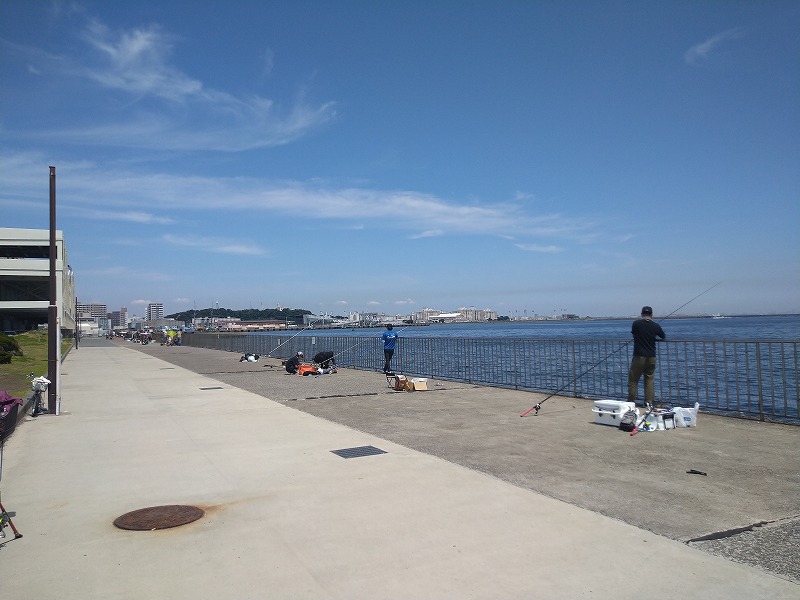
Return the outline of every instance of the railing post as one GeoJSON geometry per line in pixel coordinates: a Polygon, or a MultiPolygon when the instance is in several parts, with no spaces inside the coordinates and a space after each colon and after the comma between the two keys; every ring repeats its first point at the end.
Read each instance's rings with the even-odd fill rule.
{"type": "Polygon", "coordinates": [[[471,376],[471,370],[470,359],[472,356],[473,349],[472,344],[472,339],[467,339],[467,348],[465,360],[465,378],[468,383],[472,383],[471,376]]]}
{"type": "Polygon", "coordinates": [[[572,353],[573,373],[573,396],[576,397],[578,396],[578,381],[580,377],[580,368],[577,361],[575,347],[576,349],[575,339],[570,341],[572,353]]]}
{"type": "Polygon", "coordinates": [[[763,401],[762,377],[760,343],[756,341],[756,352],[757,374],[758,403],[759,413],[759,420],[764,421],[765,419],[764,414],[763,401]]]}

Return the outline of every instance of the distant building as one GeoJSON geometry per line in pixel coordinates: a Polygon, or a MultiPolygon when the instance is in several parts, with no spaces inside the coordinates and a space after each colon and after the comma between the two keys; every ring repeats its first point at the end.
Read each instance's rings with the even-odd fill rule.
{"type": "Polygon", "coordinates": [[[88,317],[95,319],[102,319],[107,318],[108,313],[106,304],[94,304],[76,303],[76,309],[78,314],[81,319],[85,319],[88,317]]]}
{"type": "Polygon", "coordinates": [[[151,321],[156,321],[163,318],[164,314],[164,308],[163,303],[149,303],[147,307],[146,315],[144,320],[151,321]]]}
{"type": "Polygon", "coordinates": [[[461,307],[455,311],[447,313],[431,308],[426,308],[412,314],[412,321],[419,323],[426,323],[465,322],[480,322],[492,320],[497,320],[497,312],[489,308],[481,309],[461,307]]]}
{"type": "MultiPolygon", "coordinates": [[[[0,321],[1,331],[23,331],[33,329],[39,325],[48,323],[50,300],[50,231],[46,229],[30,229],[0,228],[0,321]]],[[[75,287],[74,273],[67,260],[67,252],[63,232],[56,230],[56,301],[58,322],[63,333],[72,335],[76,327],[75,287]]]]}
{"type": "Polygon", "coordinates": [[[250,320],[230,321],[226,323],[224,328],[229,331],[263,331],[282,330],[287,328],[287,323],[283,320],[266,319],[264,320],[250,320]]]}
{"type": "Polygon", "coordinates": [[[125,328],[128,323],[127,307],[121,307],[120,311],[111,311],[110,316],[112,323],[112,327],[119,328],[125,328]]]}
{"type": "Polygon", "coordinates": [[[198,329],[227,329],[231,328],[233,324],[242,320],[237,317],[197,317],[192,319],[191,324],[198,329]]]}

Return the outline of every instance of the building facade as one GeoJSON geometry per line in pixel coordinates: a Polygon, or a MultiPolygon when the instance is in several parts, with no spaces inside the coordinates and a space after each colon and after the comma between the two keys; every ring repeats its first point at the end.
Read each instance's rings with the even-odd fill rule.
{"type": "Polygon", "coordinates": [[[455,311],[447,313],[431,308],[425,308],[412,314],[412,320],[417,323],[424,323],[471,322],[477,322],[488,321],[497,319],[497,312],[489,308],[481,309],[477,309],[474,307],[461,307],[455,311]]]}
{"type": "Polygon", "coordinates": [[[82,318],[90,317],[94,319],[100,319],[107,318],[108,313],[106,304],[86,304],[77,302],[76,306],[77,314],[82,318]]]}
{"type": "MultiPolygon", "coordinates": [[[[3,331],[26,331],[48,323],[50,300],[49,296],[50,282],[50,231],[46,229],[30,229],[0,228],[0,323],[3,331]]],[[[73,335],[76,323],[75,278],[67,259],[67,252],[63,231],[56,231],[56,302],[58,323],[64,335],[73,335]]]]}
{"type": "Polygon", "coordinates": [[[147,307],[146,316],[146,321],[157,321],[163,318],[164,314],[164,308],[163,303],[149,303],[147,307]]]}
{"type": "Polygon", "coordinates": [[[123,328],[127,327],[128,322],[127,307],[121,307],[120,311],[111,311],[110,316],[112,324],[112,327],[119,328],[123,328]]]}

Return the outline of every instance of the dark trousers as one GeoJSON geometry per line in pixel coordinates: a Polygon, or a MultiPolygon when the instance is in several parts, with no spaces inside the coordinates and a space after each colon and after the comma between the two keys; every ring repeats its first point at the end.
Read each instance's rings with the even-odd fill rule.
{"type": "Polygon", "coordinates": [[[652,405],[654,404],[654,375],[656,368],[656,357],[649,357],[633,356],[628,376],[628,402],[635,402],[637,396],[639,379],[644,375],[644,393],[645,403],[652,405]]]}
{"type": "Polygon", "coordinates": [[[385,363],[384,368],[384,372],[389,372],[390,370],[390,362],[394,352],[394,349],[390,350],[384,349],[385,363]]]}

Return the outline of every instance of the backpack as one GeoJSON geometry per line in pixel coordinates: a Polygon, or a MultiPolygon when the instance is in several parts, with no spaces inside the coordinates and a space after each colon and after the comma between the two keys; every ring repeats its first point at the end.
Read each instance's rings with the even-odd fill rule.
{"type": "Polygon", "coordinates": [[[636,424],[638,419],[638,413],[634,410],[630,409],[621,417],[619,427],[622,431],[631,432],[636,428],[636,424]]]}

